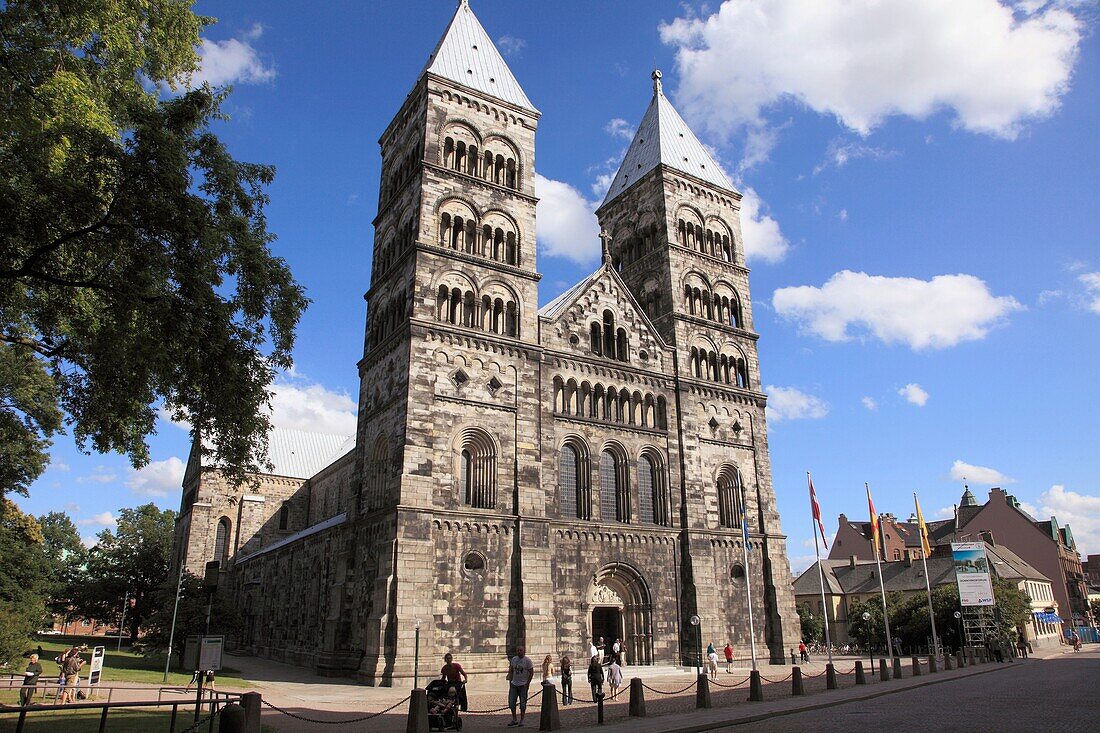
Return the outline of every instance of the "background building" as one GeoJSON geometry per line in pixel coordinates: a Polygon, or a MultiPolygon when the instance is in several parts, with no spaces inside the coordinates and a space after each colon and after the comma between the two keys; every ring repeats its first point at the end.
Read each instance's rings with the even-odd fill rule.
{"type": "Polygon", "coordinates": [[[743,654],[750,644],[746,585],[751,583],[759,653],[781,663],[798,630],[789,570],[771,479],[760,372],[739,217],[741,196],[663,94],[659,72],[654,72],[652,98],[598,216],[605,234],[603,266],[539,310],[534,188],[535,134],[539,114],[464,1],[381,140],[382,165],[355,445],[339,436],[276,435],[272,471],[241,490],[228,485],[192,451],[177,534],[177,565],[195,571],[213,557],[227,566],[226,582],[248,621],[239,645],[255,653],[381,684],[412,673],[411,647],[418,625],[423,656],[457,652],[468,670],[498,672],[506,656],[523,643],[532,655],[567,653],[581,658],[592,635],[624,639],[628,664],[693,661],[701,644],[730,642],[743,654]]]}

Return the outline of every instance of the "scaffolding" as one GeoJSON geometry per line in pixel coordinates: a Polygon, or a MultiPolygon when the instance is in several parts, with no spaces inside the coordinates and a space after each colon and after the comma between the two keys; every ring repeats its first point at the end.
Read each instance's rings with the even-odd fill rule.
{"type": "Polygon", "coordinates": [[[965,646],[972,647],[984,647],[987,638],[997,638],[996,616],[994,607],[988,606],[963,606],[962,611],[962,616],[965,646]]]}

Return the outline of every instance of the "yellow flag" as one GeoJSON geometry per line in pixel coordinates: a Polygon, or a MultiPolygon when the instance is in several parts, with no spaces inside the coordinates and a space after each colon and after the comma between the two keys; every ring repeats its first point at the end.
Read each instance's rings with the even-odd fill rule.
{"type": "Polygon", "coordinates": [[[921,540],[923,552],[925,557],[929,557],[931,553],[931,549],[928,534],[928,529],[924,520],[915,492],[914,499],[916,510],[916,514],[921,540]]]}

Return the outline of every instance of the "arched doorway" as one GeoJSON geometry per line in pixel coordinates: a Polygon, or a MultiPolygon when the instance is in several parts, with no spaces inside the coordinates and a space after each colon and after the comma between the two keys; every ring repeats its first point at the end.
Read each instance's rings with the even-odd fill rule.
{"type": "Polygon", "coordinates": [[[591,634],[595,638],[604,636],[609,649],[615,638],[621,638],[626,648],[626,664],[649,665],[653,663],[652,602],[648,586],[639,572],[633,567],[624,563],[610,563],[594,574],[588,595],[591,634]]]}

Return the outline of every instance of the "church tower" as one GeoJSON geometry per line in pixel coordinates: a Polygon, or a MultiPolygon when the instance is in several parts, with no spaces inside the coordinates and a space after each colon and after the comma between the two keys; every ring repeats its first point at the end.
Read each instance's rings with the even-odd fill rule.
{"type": "MultiPolygon", "coordinates": [[[[751,583],[757,641],[766,644],[772,659],[780,660],[798,633],[788,563],[771,478],[762,387],[740,221],[741,195],[664,95],[661,73],[654,70],[652,98],[597,216],[602,229],[610,236],[610,256],[617,272],[676,355],[676,426],[680,434],[681,560],[683,618],[699,614],[703,638],[723,639],[733,630],[735,646],[749,646],[745,582],[751,583]],[[748,566],[742,560],[742,522],[748,523],[748,566]]],[[[690,649],[695,640],[684,638],[682,647],[690,649]]]]}
{"type": "Polygon", "coordinates": [[[361,678],[385,684],[412,662],[396,650],[411,648],[415,619],[420,619],[423,649],[461,649],[467,666],[493,665],[528,634],[524,608],[540,588],[530,579],[524,588],[520,515],[535,512],[539,484],[537,426],[538,305],[535,237],[534,140],[539,115],[466,1],[462,1],[405,102],[379,140],[383,160],[370,291],[366,295],[369,313],[359,405],[360,514],[368,519],[360,527],[361,542],[375,548],[367,558],[366,577],[380,577],[375,586],[361,678]]]}

